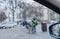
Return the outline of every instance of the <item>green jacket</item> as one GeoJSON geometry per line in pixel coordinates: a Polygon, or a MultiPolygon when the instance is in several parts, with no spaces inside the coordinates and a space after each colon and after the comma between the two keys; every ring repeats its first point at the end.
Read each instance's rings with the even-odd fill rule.
{"type": "Polygon", "coordinates": [[[37,20],[35,19],[36,20],[33,19],[32,21],[35,26],[37,25],[37,20]]]}

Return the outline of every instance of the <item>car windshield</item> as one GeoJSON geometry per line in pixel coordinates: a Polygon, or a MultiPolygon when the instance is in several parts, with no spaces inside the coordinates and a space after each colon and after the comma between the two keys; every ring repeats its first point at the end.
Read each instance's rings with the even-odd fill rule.
{"type": "MultiPolygon", "coordinates": [[[[39,3],[32,0],[0,0],[0,37],[1,39],[54,39],[54,38],[50,37],[50,35],[49,35],[49,27],[50,27],[50,25],[51,25],[60,21],[60,15],[56,13],[56,12],[39,3]],[[33,22],[34,20],[33,20],[35,18],[36,19],[35,22],[33,22]],[[36,29],[34,28],[36,24],[36,29]],[[36,32],[36,33],[32,33],[32,32],[36,32]],[[27,27],[28,25],[29,27],[27,27]],[[37,30],[35,31],[35,30],[37,30]],[[37,21],[37,22],[36,21],[37,21]],[[33,26],[34,26],[34,27],[33,26]],[[33,30],[34,30],[34,31],[33,30]],[[30,32],[31,32],[31,33],[30,32]],[[45,32],[45,33],[44,33],[45,32]]],[[[54,33],[55,32],[56,33],[59,30],[57,29],[58,26],[56,28],[55,27],[53,27],[54,29],[52,29],[54,33]],[[56,30],[56,31],[55,31],[56,30]]]]}

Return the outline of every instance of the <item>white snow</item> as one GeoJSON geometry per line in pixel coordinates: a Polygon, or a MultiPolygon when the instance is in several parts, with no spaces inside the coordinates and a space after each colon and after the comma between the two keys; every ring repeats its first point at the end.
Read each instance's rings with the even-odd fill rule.
{"type": "Polygon", "coordinates": [[[37,33],[35,34],[28,34],[27,29],[24,27],[20,25],[21,26],[16,26],[15,28],[7,29],[0,29],[0,39],[55,39],[51,37],[48,32],[42,32],[41,30],[41,26],[39,25],[37,25],[37,33]]]}

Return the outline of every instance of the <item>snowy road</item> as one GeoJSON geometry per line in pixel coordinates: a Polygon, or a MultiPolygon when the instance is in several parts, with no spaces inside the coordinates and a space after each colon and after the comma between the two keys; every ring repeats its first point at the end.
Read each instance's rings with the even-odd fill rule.
{"type": "MultiPolygon", "coordinates": [[[[42,30],[36,29],[40,31],[36,31],[38,32],[37,33],[32,35],[33,34],[29,34],[25,31],[27,31],[24,27],[20,26],[19,28],[19,26],[11,29],[1,29],[0,32],[0,39],[55,39],[51,37],[48,32],[41,32],[41,31],[42,30]]],[[[38,28],[38,27],[37,26],[37,28],[38,28]]]]}

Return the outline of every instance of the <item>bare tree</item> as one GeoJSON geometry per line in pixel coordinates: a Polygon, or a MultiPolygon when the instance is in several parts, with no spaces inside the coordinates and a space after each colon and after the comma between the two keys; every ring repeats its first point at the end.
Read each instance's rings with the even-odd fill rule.
{"type": "Polygon", "coordinates": [[[5,12],[1,11],[0,12],[0,22],[4,21],[7,17],[5,14],[5,12]]]}
{"type": "Polygon", "coordinates": [[[10,0],[9,2],[11,6],[11,7],[8,8],[11,10],[13,18],[13,23],[14,21],[14,14],[17,7],[17,0],[10,0]]]}
{"type": "Polygon", "coordinates": [[[30,8],[28,4],[24,2],[20,2],[18,5],[19,7],[23,9],[22,15],[24,16],[22,16],[25,21],[26,19],[26,11],[30,8]]]}

